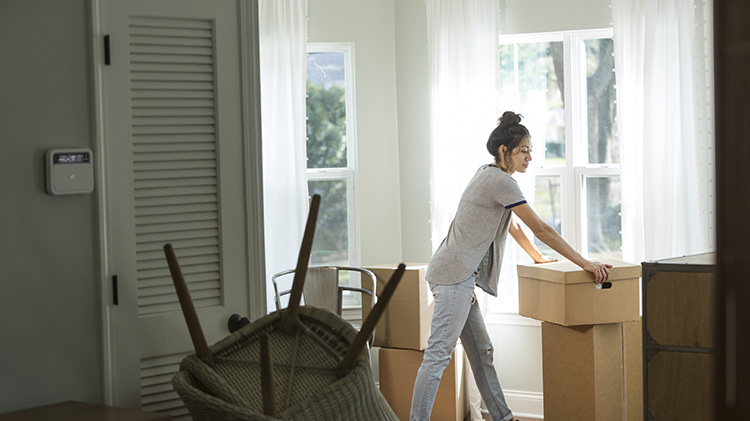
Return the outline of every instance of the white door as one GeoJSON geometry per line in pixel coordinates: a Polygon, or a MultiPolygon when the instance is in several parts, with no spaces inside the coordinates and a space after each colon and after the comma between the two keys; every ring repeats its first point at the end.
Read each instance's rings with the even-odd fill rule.
{"type": "Polygon", "coordinates": [[[248,196],[245,171],[247,151],[243,146],[238,4],[235,0],[101,0],[99,25],[102,35],[109,35],[108,55],[96,66],[102,85],[101,99],[104,196],[105,255],[107,302],[103,307],[104,315],[106,383],[109,388],[105,400],[112,405],[172,413],[176,420],[187,414],[169,382],[181,359],[194,350],[162,250],[165,243],[172,243],[187,282],[209,346],[229,334],[226,323],[231,313],[249,315],[247,234],[258,227],[249,226],[248,196]]]}

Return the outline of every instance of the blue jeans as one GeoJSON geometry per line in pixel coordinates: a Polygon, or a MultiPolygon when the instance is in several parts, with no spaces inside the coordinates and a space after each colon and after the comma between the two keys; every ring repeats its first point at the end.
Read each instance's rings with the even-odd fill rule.
{"type": "Polygon", "coordinates": [[[459,284],[443,285],[429,283],[435,300],[434,311],[431,323],[431,332],[421,365],[418,372],[414,387],[410,417],[410,421],[429,421],[442,373],[449,363],[460,335],[465,352],[471,365],[478,388],[493,420],[498,421],[512,420],[513,415],[506,403],[493,363],[493,350],[480,309],[474,297],[475,274],[459,284]]]}

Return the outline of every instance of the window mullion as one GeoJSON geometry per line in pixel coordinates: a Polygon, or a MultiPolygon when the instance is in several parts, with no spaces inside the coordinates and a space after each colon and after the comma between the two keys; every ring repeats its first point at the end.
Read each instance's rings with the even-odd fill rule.
{"type": "Polygon", "coordinates": [[[585,223],[586,219],[586,213],[587,193],[584,187],[584,174],[583,167],[575,167],[574,172],[574,177],[573,182],[575,183],[576,199],[576,212],[577,224],[576,237],[577,247],[576,247],[583,256],[588,256],[588,243],[586,240],[588,237],[588,225],[585,223]]]}
{"type": "Polygon", "coordinates": [[[347,188],[348,206],[349,211],[348,218],[349,247],[350,265],[357,266],[361,265],[361,260],[359,251],[360,249],[358,217],[359,213],[357,204],[358,202],[357,192],[355,178],[357,174],[352,172],[348,176],[347,188]]]}
{"type": "Polygon", "coordinates": [[[348,206],[349,211],[348,216],[349,254],[350,259],[349,261],[350,265],[357,266],[361,265],[359,218],[358,175],[352,168],[358,168],[357,138],[356,113],[356,82],[354,69],[355,57],[354,43],[348,43],[346,48],[348,59],[346,62],[347,104],[347,127],[348,157],[349,167],[347,188],[348,206]]]}
{"type": "Polygon", "coordinates": [[[574,52],[570,41],[571,36],[567,34],[563,36],[564,70],[564,84],[567,88],[564,93],[565,97],[565,144],[566,152],[565,169],[562,182],[562,193],[563,209],[561,213],[562,222],[561,227],[561,234],[566,241],[573,244],[575,249],[580,249],[581,242],[578,236],[577,223],[580,213],[579,201],[580,189],[576,187],[574,170],[579,149],[576,141],[580,136],[579,130],[577,126],[578,114],[576,106],[575,90],[577,86],[575,75],[571,64],[574,60],[574,52]]]}

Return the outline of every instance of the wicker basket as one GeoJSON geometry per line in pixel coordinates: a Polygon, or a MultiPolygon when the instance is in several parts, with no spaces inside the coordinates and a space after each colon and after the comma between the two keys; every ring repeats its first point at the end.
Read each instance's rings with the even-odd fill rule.
{"type": "Polygon", "coordinates": [[[300,329],[289,329],[285,327],[286,316],[283,311],[272,313],[244,327],[211,347],[212,361],[207,363],[193,354],[183,359],[179,372],[173,377],[173,385],[195,421],[224,420],[398,420],[374,383],[370,367],[369,352],[365,347],[353,368],[343,376],[336,374],[341,360],[358,332],[348,323],[330,311],[302,305],[299,309],[299,320],[304,327],[300,329]],[[267,334],[271,343],[276,404],[279,419],[264,415],[261,384],[260,337],[267,334]]]}

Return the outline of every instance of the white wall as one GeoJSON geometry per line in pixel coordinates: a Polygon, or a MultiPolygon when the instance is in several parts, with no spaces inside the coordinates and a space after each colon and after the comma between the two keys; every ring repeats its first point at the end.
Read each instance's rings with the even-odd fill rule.
{"type": "Polygon", "coordinates": [[[0,413],[67,400],[98,402],[102,401],[101,336],[100,327],[96,195],[49,196],[45,191],[44,153],[47,149],[64,147],[93,148],[89,47],[87,0],[2,0],[0,4],[0,117],[0,143],[3,148],[0,160],[0,260],[2,267],[0,275],[0,413]]]}
{"type": "Polygon", "coordinates": [[[402,212],[401,213],[403,261],[428,263],[432,253],[430,218],[430,199],[429,91],[428,87],[426,13],[424,0],[396,0],[396,58],[398,110],[399,159],[402,212]]]}
{"type": "Polygon", "coordinates": [[[309,0],[309,42],[353,42],[355,59],[357,152],[358,156],[360,225],[362,265],[399,263],[402,258],[400,181],[398,151],[399,145],[396,94],[396,69],[394,15],[394,2],[378,0],[309,0]]]}
{"type": "Polygon", "coordinates": [[[611,0],[500,0],[501,19],[503,19],[501,33],[506,34],[545,32],[568,30],[595,29],[611,27],[611,0]]]}

